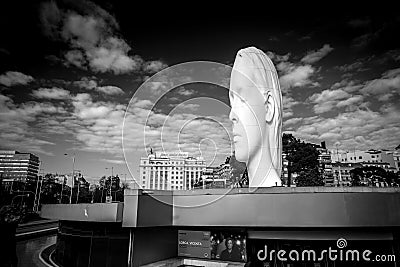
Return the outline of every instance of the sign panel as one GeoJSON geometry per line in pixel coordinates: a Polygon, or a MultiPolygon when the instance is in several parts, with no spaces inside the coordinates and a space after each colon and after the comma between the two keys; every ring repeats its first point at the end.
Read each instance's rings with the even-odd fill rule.
{"type": "Polygon", "coordinates": [[[246,234],[242,232],[220,231],[196,231],[178,230],[178,256],[207,259],[211,259],[224,261],[247,262],[246,243],[246,234]]]}
{"type": "Polygon", "coordinates": [[[176,151],[178,152],[156,152],[156,157],[159,158],[187,158],[189,157],[189,153],[187,152],[182,152],[176,151]]]}
{"type": "Polygon", "coordinates": [[[178,235],[178,256],[194,257],[199,258],[211,259],[211,253],[210,255],[211,250],[210,233],[209,231],[189,231],[179,230],[178,235]]]}

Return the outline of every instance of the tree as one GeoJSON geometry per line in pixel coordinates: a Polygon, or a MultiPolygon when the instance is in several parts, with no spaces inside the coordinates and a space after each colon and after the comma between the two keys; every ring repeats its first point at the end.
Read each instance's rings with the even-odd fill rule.
{"type": "Polygon", "coordinates": [[[289,176],[287,180],[289,186],[290,184],[291,173],[297,173],[298,175],[296,182],[296,186],[316,186],[323,185],[323,180],[321,175],[318,170],[318,157],[319,153],[313,144],[304,142],[299,139],[295,138],[292,134],[283,134],[282,141],[283,148],[283,152],[286,156],[286,158],[289,162],[288,167],[289,176]],[[311,175],[308,179],[305,175],[311,175]]]}
{"type": "Polygon", "coordinates": [[[351,186],[360,186],[362,185],[361,181],[364,177],[362,168],[356,168],[351,170],[350,169],[351,182],[351,186]]]}
{"type": "Polygon", "coordinates": [[[237,161],[235,157],[235,154],[234,154],[227,158],[227,159],[232,169],[230,180],[231,180],[231,184],[235,185],[236,186],[240,186],[240,182],[244,173],[246,169],[246,164],[242,162],[237,161]],[[228,160],[229,157],[229,162],[228,160]]]}
{"type": "Polygon", "coordinates": [[[384,183],[389,186],[399,186],[400,182],[399,173],[394,173],[386,170],[380,167],[370,166],[363,167],[357,168],[350,170],[350,174],[352,179],[352,186],[358,186],[362,185],[361,181],[366,181],[365,185],[371,186],[375,186],[376,183],[384,183]]]}
{"type": "Polygon", "coordinates": [[[126,189],[130,189],[130,187],[129,183],[123,182],[121,184],[121,189],[124,189],[122,190],[126,189]]]}
{"type": "Polygon", "coordinates": [[[311,186],[323,186],[324,184],[324,182],[318,170],[318,168],[313,168],[315,169],[305,170],[301,171],[296,179],[296,186],[302,187],[311,186]]]}
{"type": "Polygon", "coordinates": [[[247,168],[246,168],[239,182],[240,187],[248,187],[249,181],[248,177],[248,173],[247,168]]]}
{"type": "MultiPolygon", "coordinates": [[[[39,187],[37,191],[39,195],[39,191],[40,193],[40,203],[47,204],[52,204],[59,203],[59,200],[61,197],[62,184],[58,183],[58,178],[54,175],[50,173],[49,173],[45,175],[44,175],[43,179],[40,184],[39,182],[39,187]]],[[[64,190],[63,193],[64,195],[64,190]]]]}
{"type": "Polygon", "coordinates": [[[295,154],[297,144],[301,141],[295,138],[292,134],[288,134],[284,133],[282,139],[282,149],[287,161],[288,161],[288,168],[287,166],[288,172],[288,177],[286,183],[289,188],[291,185],[292,170],[291,166],[292,164],[291,157],[294,152],[295,154]]]}

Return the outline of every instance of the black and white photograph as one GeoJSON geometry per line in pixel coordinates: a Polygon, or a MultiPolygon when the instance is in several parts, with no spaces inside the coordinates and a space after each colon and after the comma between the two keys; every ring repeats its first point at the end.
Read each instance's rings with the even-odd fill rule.
{"type": "Polygon", "coordinates": [[[400,266],[400,14],[392,2],[361,3],[327,2],[229,2],[145,2],[102,0],[34,0],[3,3],[0,12],[0,169],[0,267],[289,267],[400,266]]]}

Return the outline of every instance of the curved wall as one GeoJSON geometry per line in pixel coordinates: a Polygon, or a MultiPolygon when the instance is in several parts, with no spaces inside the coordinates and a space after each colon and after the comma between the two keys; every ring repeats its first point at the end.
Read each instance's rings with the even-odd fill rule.
{"type": "Polygon", "coordinates": [[[153,191],[147,193],[140,190],[130,190],[125,192],[125,202],[123,218],[123,227],[179,226],[226,226],[249,227],[375,227],[395,227],[400,226],[400,192],[398,188],[387,189],[355,188],[350,189],[336,188],[266,188],[255,192],[250,192],[246,189],[238,190],[214,190],[180,191],[169,192],[153,191]]]}

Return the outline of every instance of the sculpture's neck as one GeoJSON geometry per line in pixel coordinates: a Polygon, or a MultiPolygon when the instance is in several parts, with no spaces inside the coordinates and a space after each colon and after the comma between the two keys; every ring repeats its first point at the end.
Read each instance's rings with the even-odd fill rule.
{"type": "Polygon", "coordinates": [[[264,187],[281,186],[281,180],[275,168],[272,163],[272,159],[268,147],[263,147],[257,151],[257,152],[247,165],[248,174],[249,180],[249,187],[264,187]]]}

